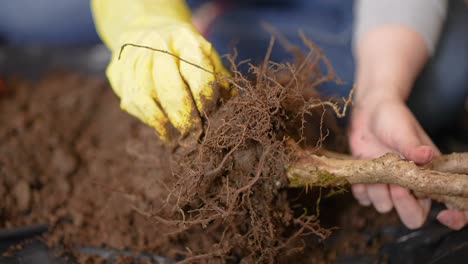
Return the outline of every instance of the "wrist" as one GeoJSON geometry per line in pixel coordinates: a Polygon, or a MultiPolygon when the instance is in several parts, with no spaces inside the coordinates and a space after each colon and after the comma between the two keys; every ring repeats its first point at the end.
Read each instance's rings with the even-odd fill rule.
{"type": "Polygon", "coordinates": [[[407,95],[402,88],[400,89],[391,84],[383,83],[379,82],[371,83],[360,83],[358,82],[355,89],[356,89],[355,94],[353,101],[354,107],[360,107],[361,105],[372,106],[372,105],[377,106],[385,102],[399,102],[404,103],[407,97],[407,95]]]}
{"type": "Polygon", "coordinates": [[[356,82],[355,101],[382,99],[386,98],[390,99],[399,100],[403,102],[408,98],[415,78],[399,65],[392,65],[392,63],[383,63],[378,60],[378,57],[372,57],[365,60],[361,59],[356,70],[356,82]]]}

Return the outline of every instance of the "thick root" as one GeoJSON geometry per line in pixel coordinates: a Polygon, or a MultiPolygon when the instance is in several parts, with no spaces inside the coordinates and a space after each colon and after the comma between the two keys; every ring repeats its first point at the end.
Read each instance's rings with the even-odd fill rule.
{"type": "Polygon", "coordinates": [[[445,203],[453,208],[464,210],[468,210],[468,175],[453,173],[454,172],[465,172],[468,156],[466,153],[462,154],[452,154],[438,158],[432,163],[425,167],[420,167],[410,161],[402,159],[395,153],[388,153],[379,158],[371,160],[362,160],[347,158],[348,157],[334,158],[314,155],[305,151],[299,155],[300,158],[288,168],[288,174],[291,184],[296,185],[309,185],[326,187],[337,186],[360,183],[366,184],[375,183],[396,184],[420,193],[420,195],[432,198],[445,203]]]}
{"type": "Polygon", "coordinates": [[[468,174],[468,152],[466,153],[454,153],[440,156],[436,158],[429,164],[424,168],[426,168],[438,171],[455,173],[460,174],[468,174]]]}
{"type": "Polygon", "coordinates": [[[437,201],[446,205],[450,208],[452,209],[456,209],[466,211],[468,211],[468,198],[454,196],[442,195],[429,194],[418,192],[414,192],[415,196],[419,198],[429,198],[433,200],[437,201]]]}

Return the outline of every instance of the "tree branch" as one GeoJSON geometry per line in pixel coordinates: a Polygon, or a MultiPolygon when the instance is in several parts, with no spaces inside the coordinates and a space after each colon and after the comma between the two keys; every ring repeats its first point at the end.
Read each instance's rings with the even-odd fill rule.
{"type": "Polygon", "coordinates": [[[426,196],[450,205],[455,208],[468,211],[468,175],[458,173],[467,172],[468,153],[459,153],[442,156],[436,159],[430,164],[424,167],[417,166],[414,162],[404,160],[394,153],[388,153],[378,158],[370,160],[353,159],[349,156],[337,155],[333,157],[318,156],[306,151],[300,150],[299,159],[287,169],[291,185],[302,185],[328,187],[359,183],[368,184],[373,183],[396,184],[419,193],[419,196],[426,196]]]}

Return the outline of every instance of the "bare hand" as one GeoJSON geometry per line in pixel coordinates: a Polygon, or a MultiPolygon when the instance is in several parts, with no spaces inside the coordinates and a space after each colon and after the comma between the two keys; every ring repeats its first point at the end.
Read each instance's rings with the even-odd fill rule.
{"type": "MultiPolygon", "coordinates": [[[[424,131],[403,101],[399,98],[383,97],[379,99],[371,98],[357,102],[352,114],[349,135],[351,150],[353,155],[363,158],[375,158],[387,152],[397,152],[404,158],[411,160],[420,165],[430,162],[433,158],[441,153],[424,131]]],[[[353,193],[360,204],[367,206],[372,205],[381,213],[389,212],[394,207],[403,223],[409,228],[413,229],[421,227],[424,223],[430,208],[430,199],[417,199],[406,189],[395,185],[377,184],[354,184],[352,188],[353,193]]],[[[448,209],[440,212],[437,217],[441,223],[453,229],[461,229],[468,221],[468,212],[464,212],[448,209]]]]}

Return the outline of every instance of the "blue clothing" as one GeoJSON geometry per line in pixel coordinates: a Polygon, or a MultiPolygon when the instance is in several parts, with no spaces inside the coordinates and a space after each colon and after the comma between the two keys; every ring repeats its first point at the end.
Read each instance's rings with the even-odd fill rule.
{"type": "Polygon", "coordinates": [[[0,5],[0,39],[15,44],[27,43],[60,45],[65,44],[86,44],[99,43],[100,41],[95,29],[91,13],[89,0],[14,0],[10,1],[2,1],[0,5]]]}
{"type": "Polygon", "coordinates": [[[451,1],[447,18],[439,45],[434,56],[428,64],[423,70],[416,82],[411,94],[408,102],[409,106],[421,124],[430,135],[435,135],[440,131],[449,129],[464,111],[466,99],[468,101],[468,7],[461,1],[451,1]]]}
{"type": "MultiPolygon", "coordinates": [[[[353,26],[352,1],[338,0],[239,0],[231,2],[230,8],[214,22],[208,37],[220,54],[232,52],[229,48],[235,45],[239,53],[239,60],[249,58],[257,61],[263,59],[271,35],[261,27],[262,21],[270,24],[291,42],[304,48],[298,34],[299,28],[322,49],[332,64],[339,78],[344,82],[340,85],[332,82],[326,83],[319,88],[322,93],[346,96],[353,83],[355,67],[351,47],[352,30],[353,26]]],[[[452,122],[458,112],[462,111],[464,102],[468,91],[468,36],[468,10],[461,1],[451,1],[448,17],[437,51],[418,79],[409,100],[409,105],[425,129],[432,135],[452,122]]],[[[37,43],[70,44],[97,43],[99,40],[93,25],[89,2],[85,0],[17,0],[3,2],[0,11],[0,38],[17,44],[31,42],[37,43]]],[[[278,43],[274,48],[271,59],[279,62],[292,58],[278,43]]],[[[204,0],[187,0],[190,6],[195,8],[204,0]]]]}
{"type": "MultiPolygon", "coordinates": [[[[221,54],[230,52],[229,47],[235,46],[239,53],[239,60],[250,58],[256,60],[262,60],[271,36],[261,27],[262,21],[270,24],[292,43],[303,47],[302,42],[298,35],[298,29],[302,30],[308,38],[315,42],[323,51],[331,63],[342,84],[331,82],[324,83],[319,89],[322,94],[346,96],[354,83],[354,76],[355,68],[351,45],[353,24],[352,1],[332,0],[298,0],[290,2],[278,1],[270,5],[259,5],[249,4],[242,0],[242,5],[234,6],[228,10],[215,22],[209,33],[209,39],[221,54]]],[[[437,51],[418,78],[408,101],[409,106],[421,124],[429,135],[436,136],[438,132],[451,125],[463,113],[464,103],[468,95],[468,29],[468,9],[463,1],[451,1],[447,18],[437,51]]],[[[278,43],[272,52],[272,60],[279,62],[292,58],[278,43]]]]}
{"type": "MultiPolygon", "coordinates": [[[[331,0],[298,0],[294,1],[275,1],[275,4],[265,5],[243,4],[238,6],[234,6],[215,21],[208,37],[220,54],[232,53],[231,47],[235,46],[239,53],[239,60],[251,59],[255,62],[262,61],[267,49],[271,35],[261,26],[264,21],[280,32],[289,41],[307,51],[299,36],[299,30],[303,31],[307,37],[320,47],[331,62],[336,73],[343,82],[343,85],[337,85],[333,82],[325,83],[321,88],[321,92],[328,94],[347,95],[354,79],[354,63],[351,48],[353,17],[352,11],[353,1],[331,0]]],[[[292,59],[292,55],[288,52],[277,42],[273,50],[271,60],[278,62],[292,59]]]]}

